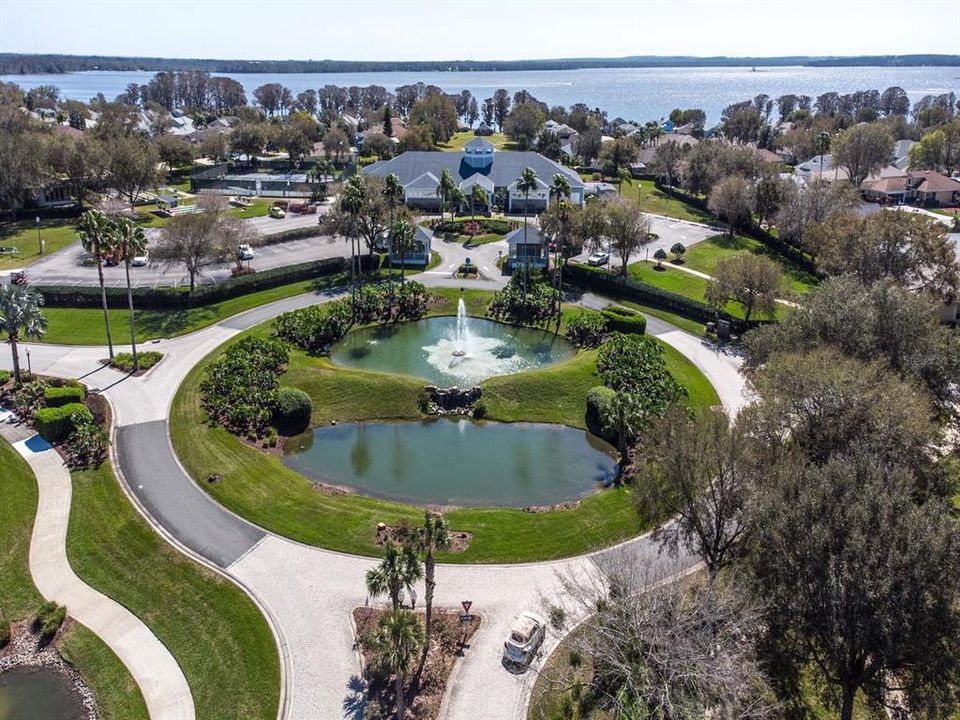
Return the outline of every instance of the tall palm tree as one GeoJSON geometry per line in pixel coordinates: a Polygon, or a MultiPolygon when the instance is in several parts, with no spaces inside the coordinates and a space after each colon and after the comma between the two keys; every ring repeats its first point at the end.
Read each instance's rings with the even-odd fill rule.
{"type": "Polygon", "coordinates": [[[441,199],[441,221],[443,220],[444,214],[448,199],[453,189],[457,187],[448,169],[444,168],[437,189],[437,194],[441,199]]]}
{"type": "Polygon", "coordinates": [[[470,192],[471,215],[475,217],[476,215],[476,205],[479,204],[486,206],[489,200],[488,194],[483,187],[478,184],[474,184],[470,192]]]}
{"type": "Polygon", "coordinates": [[[376,567],[368,571],[366,575],[366,584],[368,592],[374,598],[386,595],[390,598],[393,609],[400,609],[400,595],[403,589],[411,590],[414,583],[423,577],[423,568],[419,558],[414,549],[407,545],[398,545],[392,541],[388,541],[384,549],[384,556],[376,567]]]}
{"type": "Polygon", "coordinates": [[[823,158],[824,154],[830,145],[830,135],[825,131],[821,131],[816,138],[817,149],[820,157],[819,170],[820,179],[822,180],[823,164],[823,158]]]}
{"type": "Polygon", "coordinates": [[[360,239],[358,229],[359,217],[366,202],[366,186],[361,175],[353,175],[347,182],[340,196],[339,202],[341,211],[345,212],[352,219],[350,236],[351,246],[351,307],[354,321],[356,310],[356,286],[358,273],[357,268],[357,253],[355,249],[355,245],[359,246],[360,239]]]}
{"type": "Polygon", "coordinates": [[[112,251],[111,221],[102,213],[92,210],[83,213],[78,223],[79,235],[84,250],[92,254],[96,263],[101,295],[101,301],[104,318],[109,357],[112,361],[114,355],[103,271],[103,258],[112,251]]]}
{"type": "MultiPolygon", "coordinates": [[[[388,203],[390,211],[389,227],[393,228],[395,211],[396,205],[404,201],[405,191],[397,175],[392,173],[385,178],[383,193],[388,203]]],[[[391,297],[392,297],[393,253],[391,248],[388,258],[389,267],[388,272],[388,285],[391,290],[391,297]]]]}
{"type": "Polygon", "coordinates": [[[449,532],[444,519],[442,515],[426,510],[424,514],[424,525],[418,530],[417,541],[417,547],[424,555],[425,579],[425,610],[426,644],[424,653],[428,652],[432,622],[432,603],[436,585],[435,578],[435,552],[449,548],[451,540],[449,532]]]}
{"type": "Polygon", "coordinates": [[[555,268],[557,279],[557,306],[558,322],[560,321],[561,313],[562,279],[562,270],[561,253],[565,240],[566,221],[565,202],[571,195],[571,187],[568,179],[564,174],[556,174],[550,187],[550,194],[556,197],[558,209],[561,215],[561,236],[556,243],[555,258],[555,268]]]}
{"type": "Polygon", "coordinates": [[[415,245],[416,228],[410,221],[405,218],[400,218],[391,226],[391,255],[394,250],[400,254],[401,276],[401,289],[405,281],[405,255],[414,249],[415,245]]]}
{"type": "Polygon", "coordinates": [[[529,257],[527,247],[527,234],[529,203],[529,193],[535,190],[538,185],[538,178],[535,171],[531,167],[525,168],[516,182],[516,189],[524,194],[524,229],[523,233],[524,243],[524,266],[523,289],[524,295],[526,295],[527,289],[528,261],[525,259],[529,257]]]}
{"type": "Polygon", "coordinates": [[[405,680],[413,663],[424,645],[424,630],[418,619],[411,611],[396,610],[380,618],[377,631],[372,637],[372,645],[382,663],[395,677],[395,690],[396,716],[399,720],[403,720],[406,714],[405,691],[405,680]]]}
{"type": "Polygon", "coordinates": [[[39,293],[35,293],[22,286],[10,284],[11,285],[0,285],[0,325],[6,333],[12,352],[15,383],[19,386],[22,382],[18,351],[18,341],[24,336],[39,339],[46,331],[47,321],[42,312],[43,298],[39,293]]]}
{"type": "Polygon", "coordinates": [[[122,256],[125,268],[133,363],[133,372],[137,372],[139,368],[139,361],[136,343],[135,316],[133,303],[132,288],[130,278],[130,269],[133,258],[145,253],[148,242],[143,229],[138,227],[130,218],[122,217],[114,221],[113,244],[118,253],[122,256]]]}

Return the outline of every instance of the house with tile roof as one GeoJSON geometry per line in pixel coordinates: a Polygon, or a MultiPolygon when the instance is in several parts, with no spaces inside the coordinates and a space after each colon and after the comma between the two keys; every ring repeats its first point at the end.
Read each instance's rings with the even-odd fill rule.
{"type": "Polygon", "coordinates": [[[373,163],[361,170],[362,175],[384,178],[392,174],[396,175],[404,189],[404,201],[408,207],[429,211],[439,211],[441,199],[438,190],[443,171],[447,170],[464,195],[469,196],[474,186],[479,185],[487,193],[491,204],[501,204],[506,212],[523,212],[525,208],[531,212],[541,212],[550,202],[550,187],[556,174],[566,176],[572,190],[568,202],[582,206],[585,200],[585,185],[577,173],[535,152],[497,151],[488,140],[478,137],[467,143],[462,152],[410,151],[388,160],[373,163]],[[535,171],[537,178],[537,188],[527,195],[517,189],[517,181],[528,166],[535,171]]]}

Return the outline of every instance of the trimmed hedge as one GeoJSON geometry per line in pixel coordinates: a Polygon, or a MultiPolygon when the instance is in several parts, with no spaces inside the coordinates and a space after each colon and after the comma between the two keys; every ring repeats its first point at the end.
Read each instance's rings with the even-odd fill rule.
{"type": "MultiPolygon", "coordinates": [[[[160,288],[138,287],[133,289],[134,305],[140,309],[184,309],[205,305],[280,286],[346,271],[349,267],[347,260],[337,257],[277,268],[229,279],[219,284],[198,286],[193,292],[183,288],[160,288]]],[[[100,290],[99,286],[53,286],[34,285],[30,288],[44,296],[45,306],[97,308],[101,307],[100,290]]],[[[127,308],[126,288],[106,288],[108,306],[120,309],[127,308]]]]}
{"type": "Polygon", "coordinates": [[[639,313],[628,308],[624,308],[615,306],[610,306],[602,311],[602,315],[606,318],[608,328],[611,332],[615,331],[630,334],[645,334],[646,326],[646,318],[639,313]]]}
{"type": "Polygon", "coordinates": [[[276,402],[274,409],[274,424],[279,432],[287,436],[299,434],[308,428],[311,417],[312,411],[312,402],[310,396],[302,390],[292,387],[282,387],[277,391],[276,402]]]}
{"type": "Polygon", "coordinates": [[[35,427],[39,435],[50,443],[56,443],[65,440],[80,423],[87,422],[93,423],[93,416],[89,409],[82,403],[69,403],[58,407],[48,407],[37,410],[34,416],[35,427]]]}
{"type": "Polygon", "coordinates": [[[45,403],[48,408],[57,408],[72,403],[83,403],[86,395],[85,389],[81,386],[68,386],[59,387],[47,386],[44,390],[44,397],[45,403]]]}
{"type": "MultiPolygon", "coordinates": [[[[145,371],[150,369],[162,359],[163,355],[158,351],[143,351],[138,353],[138,363],[140,371],[145,371]]],[[[133,368],[133,357],[132,353],[123,352],[116,354],[110,364],[111,366],[124,372],[132,372],[133,368]]]]}

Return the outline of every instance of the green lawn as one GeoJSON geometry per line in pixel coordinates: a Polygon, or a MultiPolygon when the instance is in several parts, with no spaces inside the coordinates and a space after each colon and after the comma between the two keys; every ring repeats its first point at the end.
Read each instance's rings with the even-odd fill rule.
{"type": "Polygon", "coordinates": [[[268,625],[252,601],[234,584],[188,559],[164,541],[131,506],[107,463],[98,469],[73,473],[73,499],[67,543],[69,561],[77,574],[88,583],[128,608],[155,633],[177,660],[188,680],[199,718],[231,720],[235,718],[275,719],[279,703],[280,671],[277,647],[268,625]]]}
{"type": "MultiPolygon", "coordinates": [[[[214,304],[181,310],[136,310],[138,342],[181,335],[203,328],[239,313],[274,301],[309,292],[316,293],[347,281],[347,276],[338,274],[309,281],[295,283],[236,297],[214,304]]],[[[94,308],[69,308],[49,307],[43,309],[48,321],[48,329],[41,342],[76,345],[105,345],[106,339],[102,310],[94,308]]],[[[110,309],[109,314],[114,343],[124,344],[129,342],[128,312],[122,309],[110,309]]]]}
{"type": "MultiPolygon", "coordinates": [[[[455,133],[449,142],[438,144],[438,149],[445,151],[462,151],[467,143],[480,136],[476,136],[472,130],[455,133]]],[[[491,142],[496,150],[508,150],[515,149],[514,145],[503,133],[496,133],[481,138],[491,142]]]]}
{"type": "Polygon", "coordinates": [[[638,200],[640,207],[644,212],[696,222],[711,224],[718,221],[707,212],[695,206],[687,204],[668,195],[656,187],[654,182],[650,180],[635,180],[631,183],[621,183],[620,192],[624,198],[638,200]]]}
{"type": "Polygon", "coordinates": [[[817,279],[814,275],[782,258],[760,242],[752,238],[738,235],[731,238],[725,234],[713,236],[690,247],[683,257],[683,266],[714,276],[718,261],[749,253],[766,256],[781,266],[784,272],[788,289],[794,294],[804,294],[817,284],[817,279]]]}
{"type": "MultiPolygon", "coordinates": [[[[38,496],[36,480],[29,466],[7,442],[0,440],[0,498],[0,526],[3,530],[3,541],[0,545],[0,612],[3,622],[22,620],[32,616],[43,601],[33,584],[28,565],[28,553],[38,496]]],[[[58,650],[76,667],[93,691],[104,720],[146,720],[148,716],[140,690],[120,660],[99,638],[82,625],[74,624],[57,639],[58,650]]]]}
{"type": "MultiPolygon", "coordinates": [[[[0,247],[15,248],[17,252],[12,254],[0,253],[0,271],[27,266],[41,258],[36,223],[30,219],[21,221],[0,223],[0,247]]],[[[77,232],[74,219],[47,219],[40,222],[40,233],[47,255],[77,240],[77,232]]]]}
{"type": "MultiPolygon", "coordinates": [[[[171,436],[179,457],[194,478],[217,472],[225,480],[201,486],[226,507],[258,524],[295,540],[355,554],[377,555],[373,531],[377,522],[393,524],[403,518],[416,522],[420,512],[416,507],[354,495],[332,494],[317,490],[307,479],[284,466],[280,459],[247,446],[223,429],[209,425],[200,404],[199,385],[205,366],[219,351],[191,371],[176,395],[171,414],[171,436]]],[[[603,547],[637,534],[650,523],[638,516],[629,499],[630,488],[619,488],[588,496],[574,509],[534,514],[515,509],[491,508],[452,510],[447,516],[451,527],[475,534],[466,553],[443,556],[449,562],[519,562],[567,557],[603,547]]],[[[314,425],[377,419],[417,419],[421,417],[417,401],[424,382],[403,376],[334,367],[329,360],[294,351],[282,384],[299,386],[312,396],[314,425]]],[[[489,419],[503,421],[535,420],[584,427],[585,395],[598,381],[595,374],[595,351],[584,351],[563,364],[484,382],[489,419]]],[[[677,378],[688,387],[692,406],[703,407],[718,403],[716,393],[695,367],[669,348],[665,359],[677,378]]],[[[450,314],[460,296],[471,314],[482,315],[491,293],[441,291],[429,314],[450,314]]],[[[266,334],[270,327],[261,325],[250,334],[266,334]]]]}

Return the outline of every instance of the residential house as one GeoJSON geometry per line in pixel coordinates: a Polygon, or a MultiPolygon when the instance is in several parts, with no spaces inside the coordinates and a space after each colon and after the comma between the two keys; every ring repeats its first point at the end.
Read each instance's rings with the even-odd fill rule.
{"type": "MultiPolygon", "coordinates": [[[[403,254],[402,263],[404,267],[409,265],[426,266],[429,262],[431,257],[432,241],[432,232],[417,224],[415,233],[413,250],[407,252],[403,254]]],[[[397,265],[401,264],[401,255],[391,247],[391,258],[393,263],[397,265]]]]}
{"type": "Polygon", "coordinates": [[[525,267],[542,268],[547,267],[549,260],[549,251],[548,244],[541,235],[537,226],[528,223],[509,233],[505,238],[508,245],[508,259],[511,268],[525,267]]]}
{"type": "Polygon", "coordinates": [[[870,179],[864,182],[861,189],[866,200],[893,204],[912,203],[928,206],[941,206],[948,207],[960,202],[960,181],[945,176],[934,171],[912,171],[893,177],[870,179]]]}
{"type": "Polygon", "coordinates": [[[523,212],[525,206],[528,211],[539,212],[546,208],[550,199],[550,185],[557,174],[565,175],[571,187],[570,202],[582,207],[585,197],[585,186],[577,173],[535,152],[496,151],[492,143],[480,136],[469,141],[462,152],[440,152],[418,151],[405,152],[394,158],[373,163],[361,170],[362,175],[382,178],[395,174],[404,188],[404,201],[410,207],[430,211],[439,211],[441,200],[438,191],[443,170],[447,170],[464,195],[469,198],[474,186],[479,185],[487,194],[490,205],[501,202],[506,212],[523,212]],[[537,175],[537,188],[526,194],[517,189],[517,182],[524,170],[529,166],[537,175]]]}

